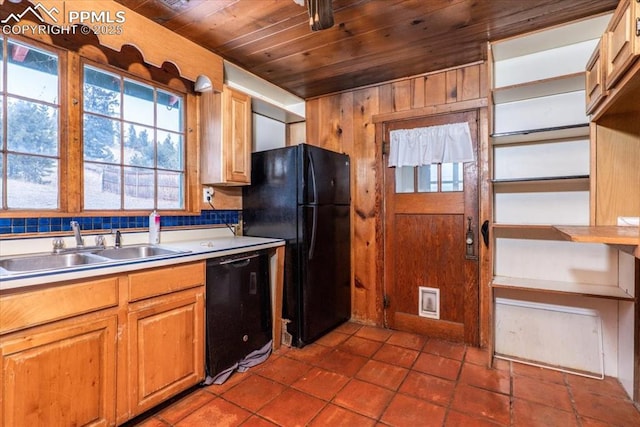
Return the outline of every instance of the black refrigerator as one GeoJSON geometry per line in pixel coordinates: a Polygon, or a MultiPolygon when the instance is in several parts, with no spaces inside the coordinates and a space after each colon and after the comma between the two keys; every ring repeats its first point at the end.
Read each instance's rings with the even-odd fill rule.
{"type": "Polygon", "coordinates": [[[243,188],[243,208],[244,234],[248,236],[281,238],[286,240],[283,312],[282,317],[289,320],[287,331],[291,334],[293,346],[301,347],[310,343],[350,318],[351,311],[350,260],[350,164],[349,156],[306,144],[252,153],[251,185],[243,188]]]}

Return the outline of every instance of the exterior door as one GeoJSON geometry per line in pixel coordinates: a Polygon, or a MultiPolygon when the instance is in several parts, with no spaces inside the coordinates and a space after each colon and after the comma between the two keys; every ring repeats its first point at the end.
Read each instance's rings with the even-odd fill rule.
{"type": "MultiPolygon", "coordinates": [[[[477,162],[435,164],[426,166],[393,168],[387,167],[388,158],[384,155],[385,232],[384,278],[385,298],[385,322],[389,328],[424,334],[448,340],[477,345],[479,341],[478,191],[477,162]]],[[[385,123],[384,139],[389,142],[389,131],[396,129],[407,129],[465,122],[469,124],[476,160],[477,156],[477,112],[473,111],[385,123]]]]}

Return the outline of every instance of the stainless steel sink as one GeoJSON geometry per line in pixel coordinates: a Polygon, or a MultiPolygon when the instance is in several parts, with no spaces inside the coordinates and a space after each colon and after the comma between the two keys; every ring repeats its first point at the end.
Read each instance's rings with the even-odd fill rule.
{"type": "Polygon", "coordinates": [[[138,246],[129,246],[118,248],[111,248],[92,252],[96,255],[114,260],[124,260],[164,256],[184,253],[184,251],[175,250],[157,246],[147,245],[142,245],[138,246]]]}
{"type": "Polygon", "coordinates": [[[108,262],[108,259],[89,253],[69,253],[67,254],[52,254],[46,255],[24,256],[9,258],[0,260],[0,267],[10,273],[21,273],[25,272],[66,268],[104,262],[108,262]]]}
{"type": "Polygon", "coordinates": [[[22,274],[47,270],[55,270],[104,263],[114,263],[138,259],[159,258],[187,252],[187,251],[175,250],[152,245],[137,245],[118,248],[98,249],[89,248],[79,249],[69,249],[68,252],[57,254],[43,254],[9,257],[11,258],[0,259],[0,276],[22,274]]]}

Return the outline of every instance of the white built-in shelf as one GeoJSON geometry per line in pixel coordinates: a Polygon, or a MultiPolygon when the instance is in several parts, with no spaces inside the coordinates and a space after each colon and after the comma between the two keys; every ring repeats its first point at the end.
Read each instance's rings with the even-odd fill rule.
{"type": "Polygon", "coordinates": [[[584,90],[585,88],[585,72],[580,72],[556,77],[513,85],[494,88],[492,92],[494,104],[500,104],[553,95],[584,90]]]}
{"type": "Polygon", "coordinates": [[[600,16],[594,19],[583,20],[567,25],[561,26],[543,31],[536,32],[525,37],[519,36],[492,44],[493,57],[495,61],[499,61],[531,54],[557,48],[561,46],[568,45],[599,38],[608,25],[612,13],[600,16]]]}
{"type": "Polygon", "coordinates": [[[615,246],[624,251],[633,254],[635,257],[640,258],[640,227],[628,226],[554,226],[561,234],[565,240],[583,243],[601,243],[615,246]]]}
{"type": "Polygon", "coordinates": [[[634,300],[634,297],[625,290],[618,286],[589,284],[555,281],[499,276],[494,276],[491,286],[494,288],[505,289],[511,289],[551,293],[577,295],[624,300],[634,300]]]}
{"type": "Polygon", "coordinates": [[[504,179],[495,179],[492,181],[494,186],[494,191],[499,192],[547,192],[552,191],[556,192],[565,191],[589,191],[589,175],[572,175],[570,176],[536,177],[526,178],[504,179]]]}
{"type": "Polygon", "coordinates": [[[532,142],[556,142],[564,140],[570,140],[589,137],[589,123],[582,123],[584,124],[571,125],[559,127],[527,130],[513,132],[497,133],[491,136],[493,145],[501,145],[518,144],[532,142]]]}
{"type": "Polygon", "coordinates": [[[542,240],[564,240],[562,233],[551,225],[518,224],[508,224],[494,223],[492,227],[494,237],[497,238],[523,239],[542,240]]]}

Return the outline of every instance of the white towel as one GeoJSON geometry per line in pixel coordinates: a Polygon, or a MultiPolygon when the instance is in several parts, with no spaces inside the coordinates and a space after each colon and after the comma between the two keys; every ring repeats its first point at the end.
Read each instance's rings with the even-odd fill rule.
{"type": "Polygon", "coordinates": [[[264,362],[270,356],[273,343],[270,339],[263,347],[250,353],[238,362],[226,369],[220,372],[213,377],[208,375],[202,385],[208,385],[215,384],[219,385],[224,383],[233,373],[236,369],[239,372],[246,372],[249,368],[264,362]]]}

